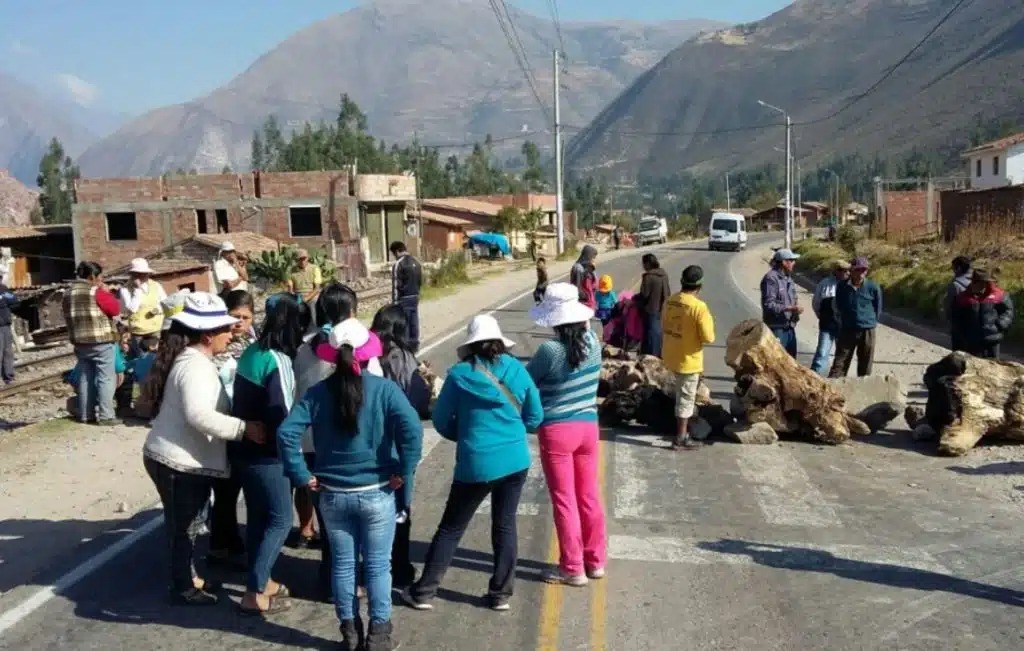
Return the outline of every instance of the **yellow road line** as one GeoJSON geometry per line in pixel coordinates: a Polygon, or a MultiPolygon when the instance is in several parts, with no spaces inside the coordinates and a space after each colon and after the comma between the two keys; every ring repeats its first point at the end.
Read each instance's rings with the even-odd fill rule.
{"type": "MultiPolygon", "coordinates": [[[[545,584],[543,592],[539,628],[537,651],[557,651],[559,639],[559,627],[563,597],[563,590],[561,585],[555,584],[545,584]]],[[[550,538],[547,559],[550,564],[557,564],[559,557],[559,548],[556,531],[552,525],[552,532],[550,538]]]]}
{"type": "MultiPolygon", "coordinates": [[[[605,578],[592,583],[591,619],[590,640],[590,651],[605,651],[606,643],[607,583],[609,579],[605,578]]],[[[598,485],[603,506],[608,504],[605,499],[606,487],[606,450],[608,443],[604,441],[599,441],[598,456],[598,485]]],[[[605,564],[607,573],[607,558],[605,564]]],[[[607,508],[605,508],[607,522],[607,508]]]]}

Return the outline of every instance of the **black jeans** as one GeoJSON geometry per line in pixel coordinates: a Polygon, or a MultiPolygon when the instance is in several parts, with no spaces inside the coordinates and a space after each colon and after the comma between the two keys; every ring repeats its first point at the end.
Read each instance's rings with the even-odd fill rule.
{"type": "Polygon", "coordinates": [[[193,579],[197,576],[194,564],[195,543],[203,524],[202,514],[209,500],[214,478],[178,471],[144,456],[144,465],[159,494],[164,511],[164,521],[170,550],[171,580],[171,591],[180,594],[194,587],[193,579]]]}
{"type": "Polygon", "coordinates": [[[210,519],[210,551],[226,553],[232,555],[239,555],[245,552],[245,546],[239,531],[237,508],[238,499],[241,489],[241,484],[237,476],[214,480],[213,487],[214,502],[210,519]]]}
{"type": "Polygon", "coordinates": [[[873,363],[875,344],[875,328],[869,329],[852,329],[840,330],[836,343],[836,350],[833,365],[829,374],[829,378],[837,378],[846,377],[851,365],[855,351],[857,359],[857,377],[865,377],[871,374],[873,363]]]}
{"type": "Polygon", "coordinates": [[[418,351],[420,340],[420,328],[418,308],[419,306],[419,296],[405,296],[398,299],[397,303],[402,309],[406,317],[408,325],[408,334],[409,342],[414,352],[418,351]]]}
{"type": "Polygon", "coordinates": [[[456,481],[452,483],[443,515],[429,547],[422,576],[411,588],[412,595],[418,600],[429,600],[435,596],[457,550],[460,541],[473,516],[485,498],[490,495],[492,500],[491,519],[491,539],[494,556],[493,573],[489,583],[489,594],[496,596],[512,596],[517,561],[517,540],[516,513],[527,474],[527,469],[490,482],[470,483],[456,481]]]}

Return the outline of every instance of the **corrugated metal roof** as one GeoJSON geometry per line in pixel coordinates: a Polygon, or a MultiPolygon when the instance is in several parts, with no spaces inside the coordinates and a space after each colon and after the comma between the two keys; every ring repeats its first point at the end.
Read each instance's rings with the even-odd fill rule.
{"type": "Polygon", "coordinates": [[[434,198],[421,201],[423,206],[463,211],[478,215],[492,217],[496,216],[503,206],[499,205],[471,199],[459,198],[434,198]]]}
{"type": "MultiPolygon", "coordinates": [[[[419,216],[425,221],[433,222],[455,227],[465,226],[473,224],[474,222],[467,220],[426,210],[421,210],[419,216]]],[[[414,211],[411,215],[417,215],[414,211]]]]}
{"type": "Polygon", "coordinates": [[[226,241],[231,242],[238,251],[245,253],[257,253],[279,249],[279,243],[275,240],[256,233],[245,231],[239,231],[230,233],[206,234],[196,234],[192,239],[196,242],[217,249],[226,241]]]}
{"type": "MultiPolygon", "coordinates": [[[[178,273],[208,269],[210,265],[202,263],[192,259],[186,258],[165,258],[149,260],[149,265],[153,270],[156,277],[178,273]]],[[[109,279],[113,279],[127,276],[129,266],[123,266],[108,274],[109,279]]]]}
{"type": "Polygon", "coordinates": [[[21,239],[45,237],[45,233],[30,226],[0,226],[0,240],[11,239],[21,239]]]}

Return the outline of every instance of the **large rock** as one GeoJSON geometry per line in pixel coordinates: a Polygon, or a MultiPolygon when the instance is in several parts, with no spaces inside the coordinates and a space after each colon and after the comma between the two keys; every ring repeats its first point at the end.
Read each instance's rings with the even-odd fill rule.
{"type": "Polygon", "coordinates": [[[697,407],[697,416],[707,422],[711,427],[713,433],[720,436],[724,433],[724,429],[736,421],[729,412],[722,405],[716,404],[710,404],[708,405],[702,405],[697,407]]]}
{"type": "Polygon", "coordinates": [[[701,441],[708,439],[713,432],[712,427],[707,421],[699,417],[695,417],[688,422],[689,435],[694,439],[701,441]]]}
{"type": "Polygon", "coordinates": [[[830,383],[844,396],[847,413],[868,425],[872,433],[882,430],[891,422],[904,413],[907,403],[906,390],[895,376],[885,376],[851,377],[830,380],[830,383]]]}
{"type": "Polygon", "coordinates": [[[751,444],[770,445],[776,443],[779,439],[777,434],[773,428],[764,422],[751,423],[743,422],[727,425],[723,431],[728,439],[737,443],[744,444],[751,444]]]}

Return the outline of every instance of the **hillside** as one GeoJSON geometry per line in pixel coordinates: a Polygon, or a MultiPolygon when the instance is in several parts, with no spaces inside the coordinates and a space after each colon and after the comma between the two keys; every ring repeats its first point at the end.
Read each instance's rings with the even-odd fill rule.
{"type": "MultiPolygon", "coordinates": [[[[312,25],[288,38],[228,84],[205,96],[183,104],[161,108],[142,115],[88,149],[79,160],[84,175],[147,175],[181,167],[217,171],[226,164],[238,169],[248,164],[251,133],[272,113],[288,128],[309,120],[333,119],[340,95],[348,92],[368,116],[371,133],[390,142],[409,143],[417,132],[424,143],[460,143],[490,134],[498,138],[547,127],[488,4],[471,0],[377,0],[312,25]]],[[[719,24],[697,20],[653,25],[634,23],[563,23],[562,32],[570,62],[562,104],[565,122],[586,123],[626,86],[675,47],[703,29],[719,28],[719,24]]],[[[551,51],[557,41],[551,21],[514,10],[509,3],[517,29],[537,79],[542,99],[550,107],[552,68],[551,51]]],[[[551,137],[540,133],[536,139],[542,141],[551,137]]]]}
{"type": "Polygon", "coordinates": [[[38,192],[30,189],[9,174],[8,170],[0,169],[0,227],[7,226],[25,225],[29,223],[32,209],[37,205],[38,192]]]}
{"type": "MultiPolygon", "coordinates": [[[[678,47],[616,98],[567,148],[567,166],[579,173],[599,173],[616,178],[645,174],[661,176],[683,169],[704,173],[746,168],[782,158],[772,148],[785,142],[782,127],[708,135],[684,135],[782,123],[780,116],[757,105],[758,98],[787,109],[795,122],[808,122],[828,117],[877,81],[885,71],[907,54],[953,5],[953,0],[801,0],[761,21],[700,36],[678,47]],[[671,132],[682,135],[639,135],[635,132],[671,132]]],[[[857,153],[887,157],[906,154],[916,147],[952,153],[966,145],[979,125],[1003,121],[1024,126],[1024,9],[1019,0],[989,0],[968,3],[872,94],[833,118],[795,129],[795,146],[804,170],[835,155],[857,153]]]]}

